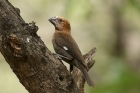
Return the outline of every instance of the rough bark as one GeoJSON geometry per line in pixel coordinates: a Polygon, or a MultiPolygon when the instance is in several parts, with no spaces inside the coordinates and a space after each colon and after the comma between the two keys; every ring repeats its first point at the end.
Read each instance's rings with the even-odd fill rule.
{"type": "MultiPolygon", "coordinates": [[[[3,56],[8,64],[9,64],[11,68],[18,78],[21,84],[26,88],[29,93],[80,93],[83,91],[84,87],[85,81],[82,74],[81,73],[77,68],[74,68],[74,70],[71,75],[69,71],[67,69],[57,57],[55,54],[51,53],[45,45],[44,43],[36,33],[38,31],[38,27],[35,24],[35,22],[29,23],[29,24],[24,21],[20,15],[20,10],[12,5],[6,0],[0,0],[0,51],[3,56]],[[77,78],[72,79],[72,76],[77,78]]],[[[90,52],[85,55],[84,56],[85,60],[88,65],[88,69],[92,67],[94,63],[94,59],[93,61],[92,58],[95,53],[96,49],[94,47],[90,52]]]]}

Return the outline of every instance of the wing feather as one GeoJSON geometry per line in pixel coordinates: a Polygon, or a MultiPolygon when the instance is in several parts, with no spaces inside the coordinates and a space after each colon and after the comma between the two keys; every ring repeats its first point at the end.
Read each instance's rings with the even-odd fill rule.
{"type": "Polygon", "coordinates": [[[68,53],[80,62],[86,67],[86,65],[85,65],[83,57],[81,52],[77,44],[71,35],[67,33],[63,34],[64,33],[58,33],[54,35],[58,38],[55,40],[57,45],[60,47],[64,49],[65,46],[67,48],[66,52],[68,53]]]}

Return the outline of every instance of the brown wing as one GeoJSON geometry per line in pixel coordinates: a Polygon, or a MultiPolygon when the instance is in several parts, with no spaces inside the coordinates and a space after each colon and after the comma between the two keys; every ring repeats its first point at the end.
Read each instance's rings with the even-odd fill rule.
{"type": "Polygon", "coordinates": [[[85,66],[86,66],[84,62],[84,60],[80,50],[79,49],[79,48],[75,41],[70,34],[66,33],[66,34],[60,33],[58,33],[54,35],[58,38],[56,39],[55,40],[57,45],[62,48],[64,49],[65,46],[67,49],[65,51],[71,55],[73,57],[83,64],[85,66]]]}

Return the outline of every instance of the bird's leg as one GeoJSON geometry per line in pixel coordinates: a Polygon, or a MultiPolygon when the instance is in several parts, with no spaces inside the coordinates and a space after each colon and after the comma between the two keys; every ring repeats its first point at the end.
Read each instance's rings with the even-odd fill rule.
{"type": "Polygon", "coordinates": [[[72,58],[66,57],[59,54],[57,54],[58,59],[63,60],[68,60],[66,61],[70,64],[70,71],[70,74],[73,70],[73,64],[71,64],[70,63],[72,62],[70,61],[74,61],[72,58]],[[70,62],[68,62],[68,61],[69,61],[70,62]]]}
{"type": "Polygon", "coordinates": [[[62,59],[58,54],[52,53],[52,54],[58,58],[59,60],[63,60],[62,59]]]}
{"type": "Polygon", "coordinates": [[[62,60],[62,57],[58,54],[56,54],[58,59],[61,60],[62,60]]]}
{"type": "Polygon", "coordinates": [[[63,56],[59,54],[57,54],[57,57],[62,60],[62,59],[71,60],[70,58],[63,56]]]}
{"type": "Polygon", "coordinates": [[[63,59],[68,59],[68,58],[59,54],[57,54],[58,58],[60,59],[65,58],[63,59]]]}
{"type": "Polygon", "coordinates": [[[70,65],[70,74],[73,70],[73,65],[70,65]]]}

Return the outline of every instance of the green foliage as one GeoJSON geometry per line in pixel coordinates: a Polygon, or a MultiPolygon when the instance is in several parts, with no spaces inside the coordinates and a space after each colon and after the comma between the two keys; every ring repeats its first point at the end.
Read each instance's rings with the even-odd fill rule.
{"type": "Polygon", "coordinates": [[[90,17],[92,13],[93,9],[92,3],[89,2],[91,1],[83,0],[67,0],[67,5],[65,10],[66,12],[66,16],[71,17],[75,17],[79,19],[84,19],[90,17]]]}
{"type": "Polygon", "coordinates": [[[102,83],[99,85],[98,83],[97,87],[96,85],[94,89],[90,88],[91,89],[87,92],[90,93],[139,93],[140,89],[139,87],[140,85],[140,76],[137,72],[133,71],[131,71],[129,67],[125,66],[124,65],[123,70],[119,71],[120,75],[116,80],[112,82],[113,81],[109,81],[113,83],[105,82],[107,83],[102,83]]]}
{"type": "Polygon", "coordinates": [[[140,1],[138,0],[128,0],[128,1],[130,4],[131,5],[140,12],[140,1]]]}

